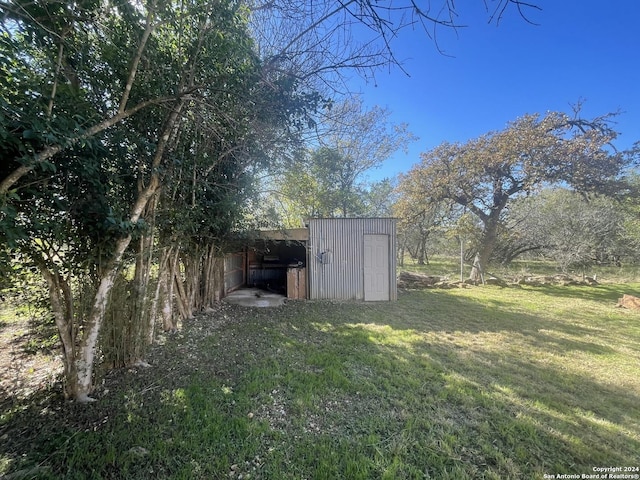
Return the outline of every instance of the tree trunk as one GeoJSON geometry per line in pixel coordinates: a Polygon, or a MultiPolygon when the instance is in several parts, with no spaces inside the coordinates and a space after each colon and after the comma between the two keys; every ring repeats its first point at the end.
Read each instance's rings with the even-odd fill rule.
{"type": "Polygon", "coordinates": [[[419,240],[418,248],[417,250],[418,264],[421,265],[428,265],[428,261],[426,253],[427,237],[425,236],[421,236],[419,240]]]}
{"type": "Polygon", "coordinates": [[[193,313],[198,310],[201,303],[201,295],[200,288],[203,271],[202,267],[203,255],[200,248],[196,245],[194,254],[185,254],[182,259],[182,263],[184,267],[184,276],[179,269],[176,279],[178,294],[183,307],[181,310],[183,320],[189,319],[193,317],[193,313]]]}
{"type": "Polygon", "coordinates": [[[109,295],[113,287],[120,263],[123,255],[130,243],[132,237],[129,235],[117,241],[114,254],[106,269],[101,274],[97,289],[93,299],[92,307],[83,329],[83,336],[79,348],[78,357],[76,361],[77,387],[73,395],[77,401],[82,402],[94,401],[90,396],[92,389],[92,379],[98,336],[104,321],[109,295]]]}
{"type": "Polygon", "coordinates": [[[179,250],[177,247],[174,252],[171,247],[169,250],[169,255],[166,268],[159,273],[162,286],[163,293],[161,293],[162,303],[162,309],[163,329],[168,332],[175,332],[177,329],[177,323],[174,318],[174,296],[175,272],[179,257],[179,250]]]}
{"type": "Polygon", "coordinates": [[[203,303],[202,308],[212,307],[217,302],[220,300],[224,282],[224,260],[217,255],[217,251],[214,245],[211,245],[208,250],[207,257],[205,263],[205,274],[203,279],[204,283],[203,288],[203,303]]]}
{"type": "Polygon", "coordinates": [[[400,267],[404,267],[405,248],[404,239],[400,244],[398,252],[398,263],[400,267]]]}
{"type": "Polygon", "coordinates": [[[148,330],[154,327],[149,318],[153,316],[150,309],[149,286],[152,262],[151,235],[141,235],[137,243],[137,250],[135,260],[135,267],[133,279],[129,280],[126,275],[118,274],[111,292],[105,316],[104,327],[104,334],[100,335],[100,348],[105,365],[115,368],[120,368],[132,365],[148,365],[144,359],[148,346],[152,342],[153,336],[148,334],[148,330]]]}
{"type": "Polygon", "coordinates": [[[64,375],[65,382],[64,393],[66,398],[72,397],[77,389],[76,358],[76,334],[77,330],[74,325],[75,319],[71,289],[68,282],[60,273],[52,271],[45,266],[44,262],[38,262],[40,270],[48,285],[49,289],[49,295],[52,311],[59,334],[62,346],[62,352],[64,375]]]}
{"type": "Polygon", "coordinates": [[[154,310],[150,309],[149,286],[153,261],[153,248],[155,217],[155,213],[158,201],[158,195],[155,195],[149,203],[145,216],[150,227],[148,232],[140,237],[138,247],[133,284],[133,310],[130,316],[130,320],[133,332],[128,363],[140,364],[144,363],[147,347],[153,343],[154,310]]]}
{"type": "Polygon", "coordinates": [[[497,243],[499,221],[499,217],[504,205],[494,208],[489,215],[480,216],[483,222],[484,229],[481,241],[480,247],[474,260],[474,268],[471,269],[470,280],[477,282],[482,281],[482,275],[485,271],[489,261],[497,243]]]}
{"type": "MultiPolygon", "coordinates": [[[[169,267],[172,254],[172,250],[170,247],[163,250],[159,260],[157,284],[151,309],[149,336],[150,334],[149,343],[151,343],[153,339],[153,331],[158,313],[158,306],[161,305],[160,314],[164,328],[165,322],[165,309],[167,308],[166,301],[168,274],[169,276],[169,267]]],[[[168,313],[171,314],[171,307],[169,303],[168,313]]]]}
{"type": "Polygon", "coordinates": [[[481,262],[479,253],[476,253],[470,274],[469,280],[473,281],[475,283],[480,283],[480,282],[484,283],[484,269],[481,262]]]}
{"type": "MultiPolygon", "coordinates": [[[[217,249],[213,245],[205,248],[197,248],[188,255],[176,247],[170,247],[173,252],[170,259],[162,260],[159,275],[159,283],[156,295],[159,300],[155,302],[163,304],[163,325],[165,330],[172,331],[177,328],[177,316],[182,320],[192,319],[194,314],[213,306],[220,299],[224,281],[224,264],[222,259],[216,255],[217,249]]],[[[163,253],[164,258],[167,258],[167,254],[163,253]]]]}

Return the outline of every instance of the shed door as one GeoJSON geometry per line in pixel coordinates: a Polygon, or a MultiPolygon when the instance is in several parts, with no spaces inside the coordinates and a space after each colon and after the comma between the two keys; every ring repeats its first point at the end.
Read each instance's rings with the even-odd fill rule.
{"type": "Polygon", "coordinates": [[[390,300],[389,293],[389,240],[387,235],[364,235],[364,295],[365,301],[386,301],[390,300]]]}

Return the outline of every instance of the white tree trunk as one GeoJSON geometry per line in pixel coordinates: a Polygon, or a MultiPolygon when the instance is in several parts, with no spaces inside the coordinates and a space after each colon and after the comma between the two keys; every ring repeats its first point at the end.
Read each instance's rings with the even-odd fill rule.
{"type": "Polygon", "coordinates": [[[110,293],[113,287],[121,259],[131,240],[131,235],[118,240],[113,258],[108,269],[103,274],[99,282],[90,313],[84,327],[83,335],[76,361],[77,387],[73,397],[79,402],[85,402],[94,400],[89,396],[92,390],[92,379],[98,335],[104,322],[105,313],[110,293]]]}
{"type": "Polygon", "coordinates": [[[473,264],[470,274],[470,280],[471,280],[477,283],[484,283],[484,275],[483,268],[480,257],[479,253],[476,253],[473,264]]]}
{"type": "Polygon", "coordinates": [[[174,297],[175,273],[179,259],[179,248],[177,248],[168,261],[166,268],[161,271],[160,273],[164,291],[164,295],[162,295],[162,307],[163,329],[166,331],[173,332],[177,330],[177,323],[174,318],[174,297]]]}

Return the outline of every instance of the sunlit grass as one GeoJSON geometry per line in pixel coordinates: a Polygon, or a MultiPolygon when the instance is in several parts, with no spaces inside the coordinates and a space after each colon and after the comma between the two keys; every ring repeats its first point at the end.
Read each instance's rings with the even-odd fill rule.
{"type": "MultiPolygon", "coordinates": [[[[541,276],[558,274],[563,273],[553,261],[538,259],[516,259],[506,266],[498,265],[490,265],[487,269],[488,275],[494,274],[500,277],[520,277],[528,275],[541,276]]],[[[586,268],[572,269],[565,273],[579,278],[583,276],[596,277],[598,281],[608,283],[640,282],[640,266],[631,264],[624,264],[619,266],[613,265],[593,265],[586,268]]],[[[460,257],[436,255],[430,257],[428,263],[421,266],[407,255],[404,260],[404,265],[399,266],[399,270],[404,270],[412,272],[445,277],[452,281],[460,280],[460,257]]],[[[463,278],[468,278],[471,268],[471,263],[465,260],[463,268],[463,278]]]]}
{"type": "Polygon", "coordinates": [[[10,439],[0,447],[0,473],[39,467],[37,476],[44,478],[197,478],[329,479],[346,478],[531,479],[553,474],[588,474],[595,465],[635,466],[640,463],[640,314],[615,307],[619,295],[640,291],[640,284],[609,284],[592,287],[476,287],[465,289],[402,292],[397,303],[295,302],[273,309],[228,308],[219,314],[234,319],[220,328],[211,328],[221,317],[197,317],[179,336],[171,337],[156,350],[153,370],[123,371],[105,380],[105,392],[99,403],[87,406],[60,403],[45,416],[41,402],[6,411],[0,422],[0,435],[10,439]]]}

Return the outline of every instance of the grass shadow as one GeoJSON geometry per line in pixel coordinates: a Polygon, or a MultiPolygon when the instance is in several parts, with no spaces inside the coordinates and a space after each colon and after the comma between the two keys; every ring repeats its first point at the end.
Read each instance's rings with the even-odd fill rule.
{"type": "Polygon", "coordinates": [[[261,443],[260,436],[265,429],[263,425],[247,418],[247,403],[225,388],[219,379],[194,372],[177,378],[166,375],[159,377],[157,371],[129,370],[112,371],[108,377],[108,388],[98,388],[99,401],[87,405],[64,401],[60,391],[40,392],[25,399],[1,406],[0,427],[0,470],[20,478],[58,479],[63,478],[158,479],[183,479],[228,478],[231,472],[248,474],[255,466],[254,462],[261,443]]]}
{"type": "MultiPolygon", "coordinates": [[[[598,357],[608,358],[619,353],[614,347],[595,341],[559,338],[555,334],[539,332],[546,329],[579,336],[591,330],[566,324],[561,326],[533,315],[506,315],[496,310],[461,326],[448,324],[441,317],[432,322],[429,313],[425,312],[419,325],[414,322],[404,322],[397,315],[386,322],[378,317],[367,323],[346,324],[334,323],[347,336],[353,335],[358,343],[367,338],[375,354],[369,356],[369,366],[359,368],[369,373],[359,375],[367,382],[382,378],[392,384],[385,389],[414,393],[416,385],[423,385],[422,397],[431,406],[424,411],[420,406],[409,416],[430,415],[429,432],[440,431],[449,440],[450,460],[460,459],[466,451],[474,465],[485,465],[492,473],[504,478],[529,478],[549,473],[590,473],[593,466],[601,464],[635,465],[640,459],[640,411],[637,384],[628,385],[606,382],[602,371],[592,376],[587,369],[572,369],[572,363],[585,360],[596,363],[598,357]],[[488,345],[477,337],[491,334],[506,341],[502,349],[498,344],[488,345]],[[398,332],[396,346],[389,339],[397,329],[412,330],[414,335],[398,332]],[[526,352],[536,352],[530,358],[526,352]]],[[[462,309],[477,315],[478,303],[455,297],[450,304],[452,312],[462,309]]],[[[429,438],[416,433],[414,441],[418,448],[429,449],[429,438]]],[[[481,475],[469,467],[467,475],[481,475]]]]}
{"type": "Polygon", "coordinates": [[[589,473],[595,465],[638,465],[640,443],[637,335],[620,340],[631,331],[618,317],[600,319],[597,313],[586,313],[583,321],[553,317],[550,304],[540,306],[544,292],[489,289],[470,292],[407,292],[391,303],[297,302],[268,310],[226,306],[214,315],[197,317],[185,324],[182,332],[166,338],[150,352],[151,369],[124,369],[107,373],[97,391],[99,402],[85,406],[64,402],[58,390],[39,394],[17,402],[3,404],[0,415],[0,466],[13,473],[40,466],[39,478],[238,478],[250,474],[251,478],[487,478],[542,478],[544,474],[589,473]]]}
{"type": "MultiPolygon", "coordinates": [[[[526,478],[534,472],[522,470],[525,464],[541,472],[588,473],[595,464],[633,465],[639,460],[640,438],[638,395],[622,386],[603,384],[588,377],[534,361],[529,361],[514,353],[490,353],[482,350],[456,349],[428,342],[408,348],[393,346],[378,346],[378,355],[386,357],[385,366],[391,371],[402,372],[404,386],[414,383],[429,382],[423,394],[429,396],[432,423],[458,440],[452,450],[466,450],[479,447],[483,453],[476,452],[475,464],[489,465],[500,457],[512,459],[511,466],[495,470],[504,478],[526,478]],[[433,371],[431,378],[421,376],[420,369],[433,371]],[[527,452],[518,448],[525,445],[527,452]]],[[[383,372],[374,369],[373,376],[385,376],[383,372]]],[[[413,414],[418,416],[421,409],[417,408],[413,414]]]]}

